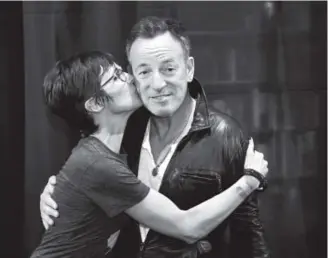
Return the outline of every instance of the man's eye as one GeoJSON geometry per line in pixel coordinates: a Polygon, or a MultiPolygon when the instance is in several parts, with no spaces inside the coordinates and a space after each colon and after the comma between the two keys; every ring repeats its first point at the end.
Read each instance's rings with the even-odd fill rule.
{"type": "Polygon", "coordinates": [[[145,75],[149,72],[147,71],[142,71],[138,74],[141,75],[145,75]]]}
{"type": "Polygon", "coordinates": [[[176,69],[173,67],[167,67],[163,69],[165,72],[169,73],[173,73],[176,69]]]}

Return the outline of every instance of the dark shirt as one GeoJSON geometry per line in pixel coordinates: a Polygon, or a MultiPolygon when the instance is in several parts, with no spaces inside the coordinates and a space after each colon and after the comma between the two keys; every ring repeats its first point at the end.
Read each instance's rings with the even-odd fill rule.
{"type": "Polygon", "coordinates": [[[107,240],[109,236],[121,228],[129,220],[124,211],[143,200],[149,192],[149,188],[140,181],[128,168],[126,164],[126,155],[114,153],[95,137],[89,137],[81,140],[75,148],[60,172],[57,176],[57,183],[55,188],[53,197],[58,205],[59,217],[54,220],[55,224],[44,233],[41,243],[34,252],[31,257],[80,257],[104,257],[107,250],[107,240]]]}

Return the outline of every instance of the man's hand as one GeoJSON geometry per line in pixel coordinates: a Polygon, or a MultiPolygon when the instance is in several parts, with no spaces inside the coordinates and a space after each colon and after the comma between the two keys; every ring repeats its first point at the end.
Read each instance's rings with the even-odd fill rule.
{"type": "Polygon", "coordinates": [[[49,179],[47,184],[42,193],[40,197],[40,210],[42,221],[43,224],[46,230],[54,223],[51,217],[50,216],[54,217],[58,217],[57,205],[55,201],[50,197],[53,193],[55,184],[56,184],[56,177],[52,175],[49,179]]]}
{"type": "MultiPolygon", "coordinates": [[[[265,178],[267,175],[269,170],[268,169],[268,162],[264,159],[264,155],[260,152],[254,150],[254,142],[252,138],[251,138],[249,142],[245,160],[244,169],[252,169],[258,172],[264,176],[265,178]]],[[[256,184],[259,185],[259,181],[255,178],[251,176],[248,176],[248,182],[252,184],[252,185],[256,184]]]]}

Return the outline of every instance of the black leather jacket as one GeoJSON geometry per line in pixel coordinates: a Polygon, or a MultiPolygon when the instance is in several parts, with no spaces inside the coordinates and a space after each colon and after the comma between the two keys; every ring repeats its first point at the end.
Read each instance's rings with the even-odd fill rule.
{"type": "MultiPolygon", "coordinates": [[[[234,119],[224,114],[209,110],[203,89],[197,80],[189,84],[189,92],[197,101],[193,123],[188,135],[182,139],[167,168],[159,191],[168,197],[181,209],[188,209],[223,191],[235,182],[243,173],[244,160],[248,142],[248,138],[234,119]]],[[[260,223],[256,192],[241,204],[229,218],[206,237],[194,244],[188,244],[180,240],[175,239],[150,230],[144,243],[141,243],[138,224],[131,220],[131,224],[122,230],[113,252],[114,257],[127,258],[141,257],[146,258],[193,258],[197,257],[244,258],[259,258],[269,257],[268,249],[264,237],[262,224],[260,223]]],[[[137,174],[140,150],[146,126],[150,113],[142,107],[132,115],[129,121],[123,143],[124,148],[128,155],[129,166],[137,174]]]]}

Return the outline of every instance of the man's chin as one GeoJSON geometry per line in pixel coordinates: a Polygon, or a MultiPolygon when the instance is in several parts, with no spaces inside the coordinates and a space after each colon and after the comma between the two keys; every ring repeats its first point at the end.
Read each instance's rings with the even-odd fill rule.
{"type": "Polygon", "coordinates": [[[171,117],[172,116],[174,112],[170,109],[160,109],[156,110],[150,110],[151,113],[155,116],[163,118],[167,117],[171,117]]]}

